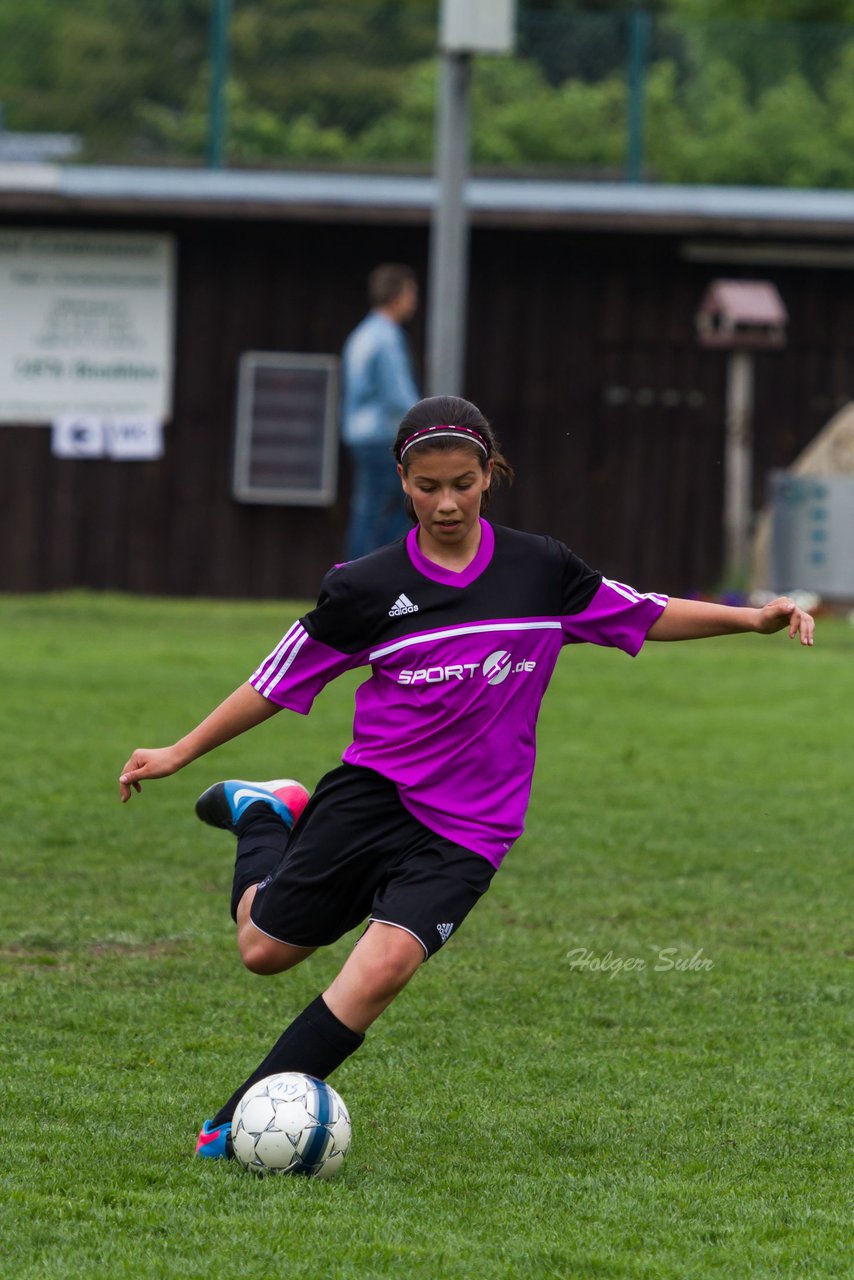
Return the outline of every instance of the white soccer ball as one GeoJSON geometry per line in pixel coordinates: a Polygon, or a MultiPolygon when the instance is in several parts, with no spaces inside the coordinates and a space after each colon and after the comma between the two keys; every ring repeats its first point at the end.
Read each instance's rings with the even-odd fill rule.
{"type": "Polygon", "coordinates": [[[351,1143],[351,1122],[346,1106],[338,1093],[326,1083],[309,1075],[295,1072],[285,1072],[268,1077],[250,1087],[239,1102],[233,1117],[231,1132],[235,1157],[244,1168],[258,1174],[283,1173],[326,1178],[335,1174],[343,1164],[351,1143]]]}

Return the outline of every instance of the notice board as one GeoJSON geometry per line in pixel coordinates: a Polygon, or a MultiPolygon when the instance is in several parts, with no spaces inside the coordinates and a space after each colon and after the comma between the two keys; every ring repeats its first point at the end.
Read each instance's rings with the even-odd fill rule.
{"type": "Polygon", "coordinates": [[[0,423],[47,424],[66,414],[96,415],[105,418],[139,416],[162,423],[172,418],[175,247],[172,236],[159,234],[0,228],[0,423]]]}

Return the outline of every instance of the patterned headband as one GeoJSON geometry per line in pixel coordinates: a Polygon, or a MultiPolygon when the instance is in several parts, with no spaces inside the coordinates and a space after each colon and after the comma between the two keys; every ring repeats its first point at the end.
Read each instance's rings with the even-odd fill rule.
{"type": "Polygon", "coordinates": [[[462,438],[473,443],[482,449],[485,455],[489,456],[489,442],[476,431],[471,428],[450,424],[443,424],[420,429],[407,438],[400,450],[399,458],[401,462],[408,449],[414,445],[435,438],[462,438]]]}

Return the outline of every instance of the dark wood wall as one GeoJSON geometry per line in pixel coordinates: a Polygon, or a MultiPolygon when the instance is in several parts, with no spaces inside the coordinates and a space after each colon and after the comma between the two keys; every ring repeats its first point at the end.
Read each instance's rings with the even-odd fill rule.
{"type": "MultiPolygon", "coordinates": [[[[493,508],[497,520],[561,537],[594,565],[639,587],[683,593],[713,587],[720,575],[725,356],[696,347],[692,316],[708,282],[716,275],[760,274],[684,262],[678,237],[663,234],[479,228],[473,231],[467,391],[494,422],[519,478],[493,508]]],[[[245,349],[335,352],[364,312],[364,284],[370,267],[383,260],[409,261],[426,280],[426,227],[187,219],[77,218],[42,219],[40,225],[168,230],[177,236],[178,258],[175,407],[162,462],[63,461],[52,457],[47,428],[0,426],[0,589],[10,591],[89,587],[191,595],[311,597],[326,567],[341,558],[346,514],[346,460],[339,502],[329,509],[248,506],[231,499],[230,480],[237,360],[245,349]]],[[[755,500],[761,504],[768,468],[787,465],[839,406],[854,396],[854,288],[848,271],[789,267],[762,270],[780,289],[792,316],[787,350],[757,356],[755,500]]],[[[411,326],[418,373],[423,365],[424,313],[411,326]]]]}

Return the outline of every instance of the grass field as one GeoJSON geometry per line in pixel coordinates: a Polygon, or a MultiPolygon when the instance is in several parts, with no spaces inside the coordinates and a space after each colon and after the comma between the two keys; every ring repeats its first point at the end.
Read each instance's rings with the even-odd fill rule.
{"type": "Polygon", "coordinates": [[[0,1275],[18,1280],[274,1277],[539,1278],[633,1280],[854,1276],[851,1141],[852,986],[851,761],[854,631],[841,621],[822,624],[812,652],[775,635],[648,647],[634,663],[619,653],[575,647],[564,654],[541,717],[539,761],[527,831],[464,930],[415,979],[334,1079],[354,1115],[354,1149],[341,1177],[328,1183],[253,1179],[232,1165],[193,1160],[196,1131],[299,1009],[325,985],[348,951],[348,939],[281,978],[253,978],[238,963],[227,909],[232,841],[197,824],[191,809],[196,794],[218,776],[318,778],[349,740],[353,678],[326,691],[307,720],[285,714],[120,807],[115,778],[133,746],[171,742],[251,671],[293,618],[293,606],[155,601],[78,594],[0,599],[4,911],[1,928],[3,1117],[0,1275]]]}

